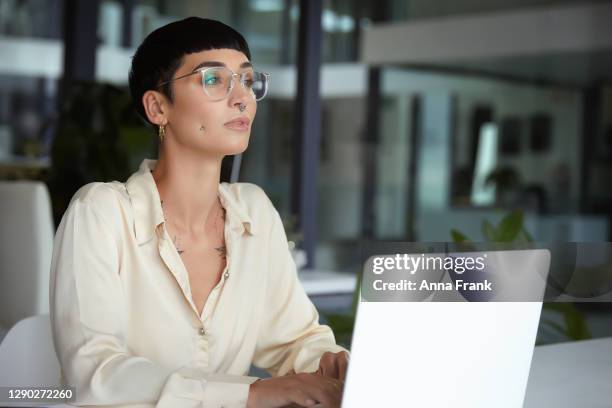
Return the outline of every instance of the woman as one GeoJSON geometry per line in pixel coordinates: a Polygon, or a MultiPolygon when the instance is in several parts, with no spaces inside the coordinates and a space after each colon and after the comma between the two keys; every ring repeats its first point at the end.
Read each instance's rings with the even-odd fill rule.
{"type": "Polygon", "coordinates": [[[193,17],[166,25],[150,34],[134,54],[128,83],[139,114],[157,129],[160,140],[158,161],[146,160],[126,182],[89,183],[74,195],[55,236],[51,282],[51,316],[55,347],[62,369],[62,382],[76,388],[77,405],[152,405],[168,407],[261,407],[339,405],[347,362],[347,351],[336,345],[330,328],[318,324],[318,314],[299,283],[279,215],[261,188],[249,183],[219,183],[222,158],[245,151],[258,102],[267,91],[267,75],[254,71],[246,41],[238,32],[220,22],[193,17]],[[263,380],[246,376],[251,363],[270,372],[273,377],[263,380]]]}

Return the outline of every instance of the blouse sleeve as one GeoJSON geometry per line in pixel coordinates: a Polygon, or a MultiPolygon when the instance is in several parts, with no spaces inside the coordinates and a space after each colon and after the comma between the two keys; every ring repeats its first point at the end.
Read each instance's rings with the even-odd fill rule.
{"type": "Polygon", "coordinates": [[[76,405],[108,405],[142,403],[165,407],[195,407],[206,406],[245,407],[250,385],[258,378],[226,375],[209,375],[190,368],[184,368],[170,372],[149,359],[132,354],[126,345],[126,304],[119,272],[121,252],[121,239],[113,229],[113,216],[104,205],[90,196],[81,199],[75,195],[61,222],[55,237],[51,270],[50,297],[51,322],[55,349],[59,360],[65,385],[75,387],[76,405]]]}
{"type": "Polygon", "coordinates": [[[272,376],[283,375],[292,370],[296,372],[313,372],[317,370],[322,353],[329,352],[348,351],[336,344],[332,330],[328,326],[319,324],[319,314],[305,292],[298,278],[295,264],[290,252],[282,222],[277,211],[273,208],[273,220],[270,234],[269,271],[268,293],[266,293],[263,321],[253,361],[254,365],[267,370],[272,376]]]}

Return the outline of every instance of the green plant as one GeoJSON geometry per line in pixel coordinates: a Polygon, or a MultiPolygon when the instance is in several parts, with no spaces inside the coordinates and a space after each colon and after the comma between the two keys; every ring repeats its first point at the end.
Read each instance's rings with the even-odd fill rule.
{"type": "Polygon", "coordinates": [[[65,98],[60,110],[56,133],[51,151],[51,169],[47,182],[51,196],[54,218],[57,225],[68,205],[70,199],[78,189],[85,184],[96,181],[125,181],[130,174],[136,170],[139,163],[145,157],[153,158],[156,154],[155,137],[137,116],[132,106],[130,95],[125,89],[106,84],[86,82],[72,84],[65,94],[65,98]]]}
{"type": "MultiPolygon", "coordinates": [[[[558,314],[563,324],[548,318],[543,318],[542,323],[544,327],[562,336],[568,340],[580,340],[592,338],[586,320],[581,312],[571,303],[544,302],[543,309],[558,314]]],[[[485,219],[481,225],[481,232],[486,242],[497,243],[526,243],[533,242],[533,238],[526,229],[524,225],[524,216],[522,211],[518,210],[510,213],[503,217],[500,222],[496,225],[485,219]]],[[[353,298],[351,309],[348,313],[323,314],[334,333],[337,342],[349,349],[353,332],[357,306],[360,300],[360,291],[361,279],[358,279],[353,298]]],[[[454,242],[468,244],[473,241],[463,233],[455,229],[451,229],[450,234],[454,242]]]]}
{"type": "MultiPolygon", "coordinates": [[[[482,221],[481,228],[482,234],[486,241],[491,242],[501,242],[505,243],[512,242],[532,242],[533,238],[524,227],[524,219],[522,211],[514,211],[502,218],[498,225],[494,225],[486,219],[482,221]]],[[[454,242],[463,243],[472,241],[467,236],[455,229],[451,229],[450,233],[454,242]]]]}
{"type": "Polygon", "coordinates": [[[358,275],[356,286],[353,292],[351,307],[349,313],[338,313],[322,314],[326,319],[328,324],[334,333],[337,343],[348,349],[350,349],[356,314],[358,305],[360,301],[361,275],[358,275]]]}
{"type": "MultiPolygon", "coordinates": [[[[542,318],[543,327],[552,331],[562,336],[567,340],[580,340],[592,338],[586,320],[581,312],[571,303],[566,303],[544,302],[543,307],[546,310],[558,314],[564,324],[561,324],[555,320],[548,318],[542,318]]],[[[486,242],[497,243],[520,243],[533,242],[533,238],[524,227],[524,216],[522,211],[516,210],[503,217],[496,226],[486,219],[482,221],[481,230],[483,236],[486,242]]],[[[453,241],[457,243],[467,243],[472,242],[468,237],[459,231],[452,229],[450,232],[453,241]]]]}

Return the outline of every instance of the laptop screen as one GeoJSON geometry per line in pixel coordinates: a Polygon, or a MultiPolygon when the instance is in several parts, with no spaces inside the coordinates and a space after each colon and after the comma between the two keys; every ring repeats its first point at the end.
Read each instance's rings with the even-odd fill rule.
{"type": "MultiPolygon", "coordinates": [[[[522,406],[541,312],[542,301],[435,301],[435,291],[424,301],[361,301],[358,308],[351,350],[351,357],[342,406],[346,408],[375,406],[390,407],[444,407],[497,408],[522,406]]],[[[504,251],[487,254],[499,260],[496,273],[513,277],[513,291],[528,283],[526,290],[543,296],[551,255],[545,250],[528,250],[524,251],[504,251]]],[[[511,300],[507,291],[505,300],[511,300]]]]}

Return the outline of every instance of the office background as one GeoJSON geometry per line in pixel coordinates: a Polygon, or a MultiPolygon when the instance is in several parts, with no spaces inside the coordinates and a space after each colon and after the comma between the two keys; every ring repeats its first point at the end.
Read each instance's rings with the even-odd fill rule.
{"type": "MultiPolygon", "coordinates": [[[[533,0],[397,0],[361,1],[235,0],[149,0],[0,0],[0,178],[4,180],[43,180],[48,187],[56,224],[72,193],[81,185],[91,181],[126,179],[143,157],[155,157],[156,137],[132,112],[126,88],[131,55],[145,36],[160,25],[192,15],[222,20],[242,32],[250,45],[255,66],[272,74],[268,98],[259,104],[249,149],[241,158],[239,180],[261,185],[276,205],[308,271],[355,275],[359,269],[359,244],[368,240],[421,241],[449,241],[452,229],[474,240],[484,240],[482,222],[496,223],[520,209],[522,228],[538,241],[610,241],[612,209],[612,1],[533,0]]],[[[612,335],[612,314],[609,302],[576,306],[591,336],[612,335]]],[[[322,309],[347,310],[350,296],[335,296],[321,296],[322,309]]],[[[566,333],[551,331],[542,334],[547,341],[564,341],[566,333]]],[[[568,315],[551,313],[561,323],[568,315]]],[[[228,157],[226,179],[234,162],[228,157]]]]}

